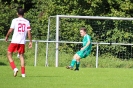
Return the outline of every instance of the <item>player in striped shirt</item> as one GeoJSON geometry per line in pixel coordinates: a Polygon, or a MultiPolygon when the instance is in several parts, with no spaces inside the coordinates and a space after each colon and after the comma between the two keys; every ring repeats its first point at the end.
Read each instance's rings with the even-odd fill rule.
{"type": "Polygon", "coordinates": [[[14,18],[12,21],[10,28],[8,31],[8,32],[5,38],[5,41],[9,41],[8,40],[9,35],[13,32],[13,34],[11,42],[9,46],[8,47],[7,55],[10,65],[14,72],[14,77],[16,77],[18,72],[18,68],[16,66],[12,57],[13,52],[18,52],[20,57],[21,67],[21,73],[22,77],[25,77],[25,65],[24,60],[25,44],[26,36],[28,33],[28,37],[30,41],[29,42],[29,48],[33,47],[32,46],[32,38],[31,33],[30,22],[22,16],[24,16],[24,9],[20,8],[18,8],[17,11],[18,18],[14,18]]]}

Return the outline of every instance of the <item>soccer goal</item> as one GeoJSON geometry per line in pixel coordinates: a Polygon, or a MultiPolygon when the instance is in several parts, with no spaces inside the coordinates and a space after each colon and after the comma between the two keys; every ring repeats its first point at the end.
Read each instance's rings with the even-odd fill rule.
{"type": "Polygon", "coordinates": [[[55,16],[50,16],[48,20],[48,31],[47,35],[46,54],[46,58],[45,65],[48,66],[49,66],[50,60],[55,62],[55,65],[56,67],[64,65],[66,63],[68,64],[69,62],[72,58],[73,54],[81,48],[82,39],[79,34],[79,28],[83,26],[85,26],[88,30],[88,34],[92,37],[93,43],[92,42],[93,45],[91,55],[87,57],[86,64],[84,65],[90,64],[89,61],[87,62],[90,58],[95,58],[95,66],[97,69],[99,64],[98,61],[99,57],[107,59],[110,59],[110,55],[111,56],[114,58],[124,59],[128,59],[133,58],[133,52],[132,45],[133,34],[132,36],[133,30],[133,18],[115,17],[111,17],[91,16],[79,16],[61,15],[57,15],[55,16]],[[51,58],[49,57],[50,55],[51,57],[51,58]]]}

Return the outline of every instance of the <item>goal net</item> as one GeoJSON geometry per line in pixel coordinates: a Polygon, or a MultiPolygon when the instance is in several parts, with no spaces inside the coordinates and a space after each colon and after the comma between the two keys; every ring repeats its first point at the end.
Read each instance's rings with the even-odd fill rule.
{"type": "Polygon", "coordinates": [[[79,28],[83,26],[87,28],[88,33],[92,38],[93,45],[91,53],[87,58],[82,60],[83,64],[80,65],[83,67],[98,67],[98,65],[101,67],[113,67],[112,64],[114,64],[114,61],[119,59],[122,60],[127,60],[133,58],[133,53],[132,44],[133,34],[132,36],[133,30],[133,18],[108,17],[90,16],[72,16],[62,15],[58,15],[56,16],[52,16],[49,18],[48,29],[47,41],[48,41],[46,45],[46,66],[50,66],[54,63],[56,67],[60,66],[64,66],[68,65],[73,57],[73,56],[82,46],[82,38],[79,33],[79,28]],[[112,60],[112,63],[108,63],[111,62],[112,60]],[[99,64],[98,62],[99,60],[99,64]]]}

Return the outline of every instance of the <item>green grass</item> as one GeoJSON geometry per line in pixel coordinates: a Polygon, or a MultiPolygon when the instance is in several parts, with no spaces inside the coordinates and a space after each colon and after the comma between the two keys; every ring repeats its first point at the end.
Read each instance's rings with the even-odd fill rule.
{"type": "Polygon", "coordinates": [[[66,67],[57,67],[59,68],[54,67],[50,67],[36,66],[38,67],[28,66],[26,68],[26,78],[21,78],[20,70],[17,77],[12,77],[13,73],[10,67],[8,66],[0,66],[1,71],[0,72],[0,88],[133,88],[132,81],[133,75],[133,69],[125,68],[87,68],[80,68],[80,71],[75,71],[77,72],[70,70],[64,68],[66,67]]]}

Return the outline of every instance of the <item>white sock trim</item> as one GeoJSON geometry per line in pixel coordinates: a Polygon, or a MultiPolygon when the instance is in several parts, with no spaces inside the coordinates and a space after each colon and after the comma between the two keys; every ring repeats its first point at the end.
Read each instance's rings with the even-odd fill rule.
{"type": "Polygon", "coordinates": [[[14,68],[14,71],[18,71],[18,69],[16,68],[14,68]]]}
{"type": "Polygon", "coordinates": [[[22,74],[22,77],[25,77],[25,74],[22,74]]]}

